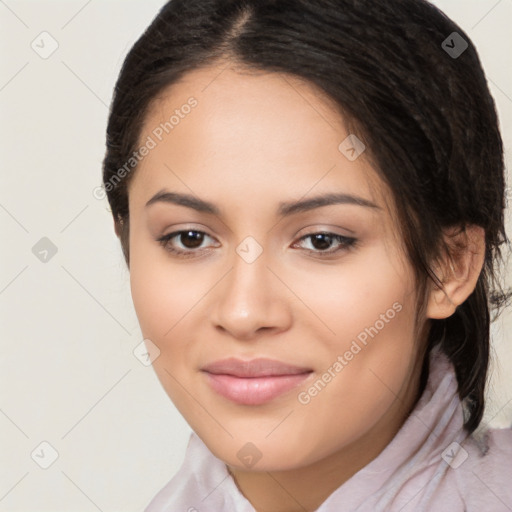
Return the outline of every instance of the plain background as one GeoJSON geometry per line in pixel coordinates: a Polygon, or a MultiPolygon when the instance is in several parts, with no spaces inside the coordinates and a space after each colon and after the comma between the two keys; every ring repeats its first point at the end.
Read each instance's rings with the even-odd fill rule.
{"type": "MultiPolygon", "coordinates": [[[[1,157],[0,220],[2,249],[0,271],[0,466],[0,512],[61,511],[90,512],[141,511],[180,467],[190,430],[162,389],[151,367],[144,366],[132,353],[142,339],[131,300],[128,273],[115,235],[107,201],[95,199],[91,191],[100,184],[106,122],[113,87],[125,54],[164,4],[163,0],[130,1],[124,0],[32,1],[0,0],[0,125],[1,157]],[[60,46],[49,58],[43,59],[30,45],[45,30],[60,46]],[[58,252],[46,262],[39,261],[32,249],[46,236],[58,252]],[[48,441],[59,456],[48,469],[42,469],[34,460],[49,460],[51,449],[39,443],[48,441]]],[[[512,0],[439,0],[434,2],[466,31],[479,51],[498,108],[509,168],[512,145],[512,73],[511,46],[512,0]]],[[[485,417],[493,426],[506,426],[512,423],[512,350],[510,338],[511,317],[508,313],[493,325],[493,341],[500,367],[493,363],[489,405],[485,417]]]]}

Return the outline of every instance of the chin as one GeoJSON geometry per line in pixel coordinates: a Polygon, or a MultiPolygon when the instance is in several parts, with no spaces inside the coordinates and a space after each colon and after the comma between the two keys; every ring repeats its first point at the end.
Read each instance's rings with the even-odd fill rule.
{"type": "Polygon", "coordinates": [[[242,471],[285,471],[299,468],[313,463],[329,453],[324,454],[317,444],[309,445],[305,444],[303,439],[292,439],[288,434],[282,433],[271,439],[272,435],[266,439],[267,434],[252,435],[246,432],[238,436],[233,432],[233,438],[224,437],[223,442],[219,442],[219,437],[210,431],[206,433],[196,430],[198,435],[214,455],[229,466],[242,471]]]}

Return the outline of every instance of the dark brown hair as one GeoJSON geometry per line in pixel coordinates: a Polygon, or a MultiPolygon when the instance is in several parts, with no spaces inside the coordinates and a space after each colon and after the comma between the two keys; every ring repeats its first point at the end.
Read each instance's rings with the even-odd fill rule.
{"type": "MultiPolygon", "coordinates": [[[[498,310],[506,304],[511,292],[504,293],[498,279],[498,263],[503,262],[500,246],[509,242],[504,229],[505,189],[503,150],[494,101],[491,97],[479,57],[467,34],[437,8],[423,0],[389,0],[381,3],[370,0],[172,0],[166,4],[128,54],[116,84],[107,130],[107,147],[103,171],[103,181],[128,267],[129,263],[129,213],[127,187],[137,167],[126,173],[126,163],[136,149],[142,125],[152,100],[188,72],[224,60],[250,69],[292,74],[309,82],[330,97],[356,129],[380,175],[393,193],[408,254],[422,291],[429,277],[440,284],[431,264],[449,250],[442,237],[442,228],[475,224],[485,228],[486,240],[485,262],[474,291],[447,320],[431,320],[427,351],[438,343],[453,362],[466,415],[465,426],[470,433],[480,424],[484,409],[484,395],[490,348],[490,307],[498,310]]],[[[426,356],[422,374],[423,384],[428,373],[426,356]]]]}

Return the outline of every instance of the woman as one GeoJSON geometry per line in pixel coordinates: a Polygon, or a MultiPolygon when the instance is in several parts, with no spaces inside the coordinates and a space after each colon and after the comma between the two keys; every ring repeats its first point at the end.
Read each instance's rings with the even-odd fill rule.
{"type": "Polygon", "coordinates": [[[303,511],[512,510],[512,493],[506,479],[512,469],[512,430],[488,430],[482,438],[474,434],[482,419],[489,352],[490,308],[506,301],[496,276],[501,244],[508,242],[504,227],[505,191],[503,149],[494,105],[476,51],[464,31],[424,0],[363,1],[349,0],[174,0],[166,5],[128,54],[117,83],[108,126],[103,181],[130,274],[133,301],[150,359],[166,392],[193,430],[182,469],[150,503],[146,511],[303,511]]]}

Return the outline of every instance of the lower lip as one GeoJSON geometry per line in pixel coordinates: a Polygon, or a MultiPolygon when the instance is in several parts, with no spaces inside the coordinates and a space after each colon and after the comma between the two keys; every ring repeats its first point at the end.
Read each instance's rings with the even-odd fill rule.
{"type": "Polygon", "coordinates": [[[238,404],[247,405],[260,405],[266,403],[298,386],[306,380],[312,373],[307,373],[290,375],[244,378],[221,374],[214,374],[206,372],[209,384],[217,393],[230,400],[238,404]]]}

